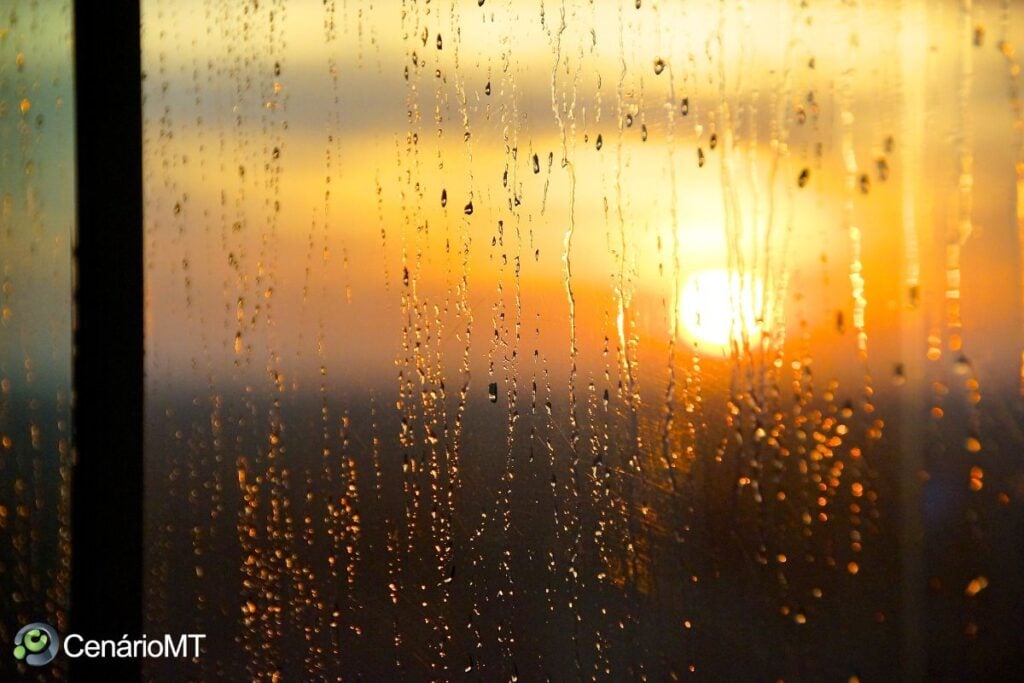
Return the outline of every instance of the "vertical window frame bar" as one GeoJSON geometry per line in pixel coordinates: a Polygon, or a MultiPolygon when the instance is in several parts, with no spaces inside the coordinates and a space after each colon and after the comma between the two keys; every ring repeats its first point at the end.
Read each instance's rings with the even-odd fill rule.
{"type": "MultiPolygon", "coordinates": [[[[73,404],[72,414],[74,454],[71,517],[71,602],[70,631],[90,638],[141,637],[143,630],[143,486],[144,310],[141,59],[140,8],[138,0],[110,0],[102,3],[74,2],[74,53],[76,125],[77,234],[75,238],[73,404]]],[[[75,659],[70,662],[72,679],[139,680],[142,667],[137,659],[75,659]]]]}

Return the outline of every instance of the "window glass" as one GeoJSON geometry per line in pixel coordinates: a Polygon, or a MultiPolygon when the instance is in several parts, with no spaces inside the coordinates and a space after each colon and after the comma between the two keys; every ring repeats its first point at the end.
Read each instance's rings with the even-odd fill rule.
{"type": "MultiPolygon", "coordinates": [[[[1018,57],[1024,17],[1013,3],[844,2],[465,1],[341,2],[143,0],[147,322],[147,632],[205,632],[207,649],[186,671],[199,679],[622,680],[858,680],[955,672],[961,678],[1017,674],[1024,609],[1022,422],[1022,121],[1018,57]]],[[[181,678],[181,662],[149,661],[153,677],[181,678]]]]}
{"type": "MultiPolygon", "coordinates": [[[[74,237],[75,145],[70,2],[41,2],[12,1],[0,7],[0,575],[5,590],[0,591],[0,640],[12,648],[18,627],[42,620],[61,629],[66,626],[69,582],[69,496],[70,454],[72,243],[74,237]]],[[[60,680],[65,664],[59,660],[44,671],[34,672],[40,680],[60,680]]],[[[1,659],[0,671],[13,674],[16,663],[7,651],[1,659]]]]}

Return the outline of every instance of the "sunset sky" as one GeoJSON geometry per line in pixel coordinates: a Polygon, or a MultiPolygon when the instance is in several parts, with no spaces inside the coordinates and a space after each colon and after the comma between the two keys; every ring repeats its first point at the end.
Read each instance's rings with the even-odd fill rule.
{"type": "MultiPolygon", "coordinates": [[[[322,653],[292,667],[340,667],[325,651],[364,644],[351,671],[384,672],[391,634],[363,614],[390,608],[408,630],[394,652],[433,672],[448,672],[447,638],[495,672],[529,661],[533,677],[570,670],[567,614],[575,614],[595,670],[635,665],[602,649],[636,637],[653,671],[665,674],[697,647],[713,672],[743,666],[715,644],[742,620],[760,648],[808,620],[836,625],[791,639],[805,656],[845,679],[853,671],[816,640],[837,632],[874,654],[870,641],[905,647],[890,616],[897,591],[924,590],[917,536],[961,539],[964,553],[936,552],[943,576],[962,573],[984,534],[964,525],[966,505],[1002,510],[1024,487],[1014,464],[1013,398],[1019,393],[1022,328],[1016,163],[1024,167],[1012,93],[1018,77],[1011,44],[1022,32],[994,3],[861,2],[377,2],[151,2],[143,2],[148,482],[169,495],[150,510],[153,619],[199,619],[176,604],[167,577],[184,566],[197,602],[241,615],[233,633],[253,654],[252,675],[276,665],[290,625],[310,616],[322,653]],[[356,607],[350,612],[312,599],[317,590],[356,607]],[[338,619],[354,626],[344,642],[331,635],[338,619]],[[690,617],[707,626],[687,640],[690,617]]],[[[1014,604],[1013,558],[1002,557],[985,576],[1004,576],[1002,605],[1014,604]]],[[[962,628],[952,607],[938,628],[962,628]]]]}
{"type": "MultiPolygon", "coordinates": [[[[976,51],[977,72],[969,86],[970,120],[961,121],[954,81],[961,54],[949,38],[962,28],[955,14],[832,7],[812,13],[760,2],[745,14],[711,5],[701,9],[592,7],[568,12],[558,48],[558,4],[485,6],[476,11],[440,12],[418,6],[335,9],[332,39],[325,39],[326,10],[320,3],[288,4],[269,23],[208,3],[145,7],[152,24],[144,33],[147,110],[147,231],[151,370],[162,376],[194,358],[230,375],[236,332],[258,352],[246,361],[261,370],[267,347],[274,346],[292,376],[310,377],[318,365],[314,326],[324,326],[326,361],[390,375],[390,361],[380,345],[397,344],[404,268],[409,269],[420,306],[468,306],[483,345],[496,303],[513,315],[518,257],[524,331],[542,318],[550,361],[564,365],[569,305],[565,284],[565,234],[573,226],[569,256],[581,352],[595,352],[616,327],[621,287],[643,347],[664,347],[676,309],[692,322],[696,308],[680,300],[687,282],[699,271],[738,267],[751,274],[793,339],[798,317],[815,330],[833,328],[841,310],[851,342],[856,307],[849,275],[856,247],[863,263],[866,333],[883,341],[871,347],[889,364],[908,272],[905,202],[915,202],[916,239],[930,249],[957,216],[958,139],[966,135],[976,144],[973,212],[979,228],[964,252],[964,310],[981,336],[1019,309],[1009,286],[1000,309],[973,276],[1010,280],[1012,149],[998,144],[1013,121],[997,50],[976,51]],[[853,188],[847,189],[843,108],[847,109],[853,188]],[[888,179],[882,182],[877,160],[885,157],[888,179]],[[909,75],[922,83],[901,88],[909,75]]],[[[923,299],[941,308],[941,279],[923,285],[923,299]]],[[[704,293],[713,306],[733,306],[725,293],[704,293]]],[[[689,344],[702,338],[680,322],[676,329],[689,344]]],[[[940,309],[930,324],[944,327],[940,309]]]]}

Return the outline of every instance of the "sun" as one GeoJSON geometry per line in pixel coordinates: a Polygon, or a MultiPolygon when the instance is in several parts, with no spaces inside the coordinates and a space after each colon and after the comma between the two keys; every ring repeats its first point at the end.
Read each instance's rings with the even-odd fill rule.
{"type": "Polygon", "coordinates": [[[689,275],[681,291],[678,310],[682,337],[698,352],[723,356],[730,355],[732,339],[741,340],[744,334],[755,340],[761,335],[763,323],[761,319],[764,293],[762,284],[747,276],[742,277],[723,268],[702,270],[689,275]]]}

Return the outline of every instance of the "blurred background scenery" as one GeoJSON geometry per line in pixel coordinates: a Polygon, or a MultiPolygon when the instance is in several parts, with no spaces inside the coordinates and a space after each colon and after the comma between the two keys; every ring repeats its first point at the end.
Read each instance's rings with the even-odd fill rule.
{"type": "MultiPolygon", "coordinates": [[[[1008,680],[1024,678],[1024,130],[1018,52],[1024,40],[1024,11],[1009,0],[780,0],[747,2],[620,0],[247,0],[143,0],[146,411],[145,632],[208,634],[201,658],[145,662],[147,680],[1008,680]]],[[[74,216],[69,2],[15,2],[0,14],[0,582],[3,613],[63,619],[67,608],[70,308],[74,216]]]]}

